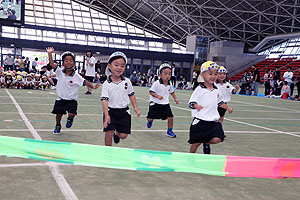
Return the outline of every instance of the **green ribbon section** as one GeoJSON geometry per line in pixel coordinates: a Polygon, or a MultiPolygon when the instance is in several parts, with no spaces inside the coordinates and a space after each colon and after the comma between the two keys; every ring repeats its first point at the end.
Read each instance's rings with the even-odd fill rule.
{"type": "Polygon", "coordinates": [[[74,143],[46,141],[41,141],[37,140],[11,137],[4,136],[0,136],[0,155],[11,157],[17,157],[65,163],[87,166],[111,168],[119,169],[151,171],[170,172],[180,172],[201,173],[210,175],[225,176],[227,172],[224,172],[226,159],[226,156],[218,155],[208,155],[172,152],[171,152],[131,149],[127,148],[111,147],[74,143]]]}

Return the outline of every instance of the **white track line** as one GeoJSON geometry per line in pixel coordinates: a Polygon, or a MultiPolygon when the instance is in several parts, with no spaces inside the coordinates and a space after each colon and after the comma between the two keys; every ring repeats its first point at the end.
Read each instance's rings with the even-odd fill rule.
{"type": "MultiPolygon", "coordinates": [[[[294,133],[280,131],[278,130],[265,127],[252,124],[244,122],[231,119],[227,118],[225,118],[226,120],[242,124],[254,127],[263,129],[275,132],[276,133],[284,134],[297,137],[300,137],[300,135],[292,134],[294,133]]],[[[182,108],[183,107],[173,106],[172,105],[170,106],[181,110],[189,111],[190,113],[190,109],[182,108]]],[[[140,98],[139,99],[145,100],[147,99],[140,98]]]]}
{"type": "Polygon", "coordinates": [[[273,106],[270,106],[258,104],[251,103],[238,101],[230,101],[233,102],[243,104],[256,106],[258,107],[262,107],[275,109],[289,111],[300,113],[300,111],[298,110],[290,109],[286,108],[282,108],[273,106]]]}
{"type": "Polygon", "coordinates": [[[300,137],[300,135],[293,134],[289,132],[285,132],[274,129],[261,126],[252,124],[245,122],[235,120],[227,118],[224,119],[226,120],[242,124],[255,127],[258,128],[264,129],[266,130],[273,131],[277,133],[280,133],[292,136],[299,137],[300,137]]]}
{"type": "MultiPolygon", "coordinates": [[[[259,107],[263,107],[277,109],[281,110],[290,111],[298,113],[300,113],[300,110],[296,110],[287,108],[283,108],[272,106],[258,104],[245,102],[233,100],[231,100],[230,103],[236,103],[248,105],[259,107]]],[[[300,105],[299,102],[292,101],[290,102],[294,102],[296,104],[300,105]]],[[[190,96],[191,94],[180,94],[183,95],[188,96],[188,95],[190,96]]]]}
{"type": "Polygon", "coordinates": [[[289,111],[279,110],[242,110],[238,109],[239,112],[256,112],[271,113],[284,113],[293,114],[297,114],[299,113],[289,111]]]}
{"type": "Polygon", "coordinates": [[[229,117],[232,119],[240,119],[253,120],[257,120],[272,121],[300,121],[300,119],[295,119],[294,117],[294,119],[278,118],[248,118],[244,117],[246,118],[242,117],[229,117]]]}
{"type": "MultiPolygon", "coordinates": [[[[51,162],[47,163],[52,174],[61,191],[67,200],[78,200],[77,196],[75,194],[68,183],[64,177],[59,171],[58,165],[55,163],[49,163],[51,162]]],[[[28,129],[36,140],[42,140],[42,138],[40,136],[29,121],[28,119],[23,112],[21,108],[18,104],[14,98],[7,89],[5,89],[10,98],[14,103],[19,113],[19,114],[24,121],[28,129]]]]}

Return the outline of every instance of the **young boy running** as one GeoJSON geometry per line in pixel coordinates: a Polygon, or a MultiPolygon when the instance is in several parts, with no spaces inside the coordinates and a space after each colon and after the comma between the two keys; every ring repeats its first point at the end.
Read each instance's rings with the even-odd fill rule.
{"type": "Polygon", "coordinates": [[[96,90],[100,85],[99,83],[95,86],[91,83],[83,79],[78,73],[75,69],[75,57],[73,53],[68,51],[63,53],[61,56],[62,58],[62,66],[65,68],[55,66],[52,56],[52,54],[54,51],[54,47],[49,47],[45,50],[48,52],[49,61],[51,66],[54,70],[56,74],[57,81],[56,92],[58,96],[53,109],[52,113],[56,115],[56,125],[54,130],[54,134],[60,134],[61,128],[61,122],[62,116],[68,112],[68,116],[66,126],[66,128],[70,128],[72,126],[75,115],[77,115],[77,108],[78,104],[77,103],[78,93],[80,86],[84,86],[86,85],[96,90]]]}
{"type": "Polygon", "coordinates": [[[192,116],[194,118],[190,127],[190,135],[189,142],[191,145],[190,149],[190,153],[195,153],[202,142],[203,144],[203,154],[210,154],[210,148],[209,144],[216,144],[222,142],[224,139],[224,134],[221,123],[218,121],[220,117],[217,108],[221,107],[228,110],[231,114],[232,108],[223,103],[223,96],[221,92],[215,85],[217,79],[218,69],[218,65],[212,61],[208,61],[203,63],[201,67],[201,76],[203,80],[195,90],[190,98],[189,102],[189,106],[192,110],[192,116]]]}
{"type": "Polygon", "coordinates": [[[164,120],[168,119],[168,127],[166,135],[169,137],[173,138],[177,137],[173,131],[173,117],[174,117],[170,107],[169,100],[169,94],[171,94],[177,105],[179,102],[176,96],[171,83],[170,84],[171,72],[172,68],[171,67],[168,63],[164,63],[160,65],[159,70],[159,75],[160,79],[154,82],[152,86],[149,91],[150,95],[150,99],[149,110],[147,117],[147,127],[151,129],[154,118],[155,119],[160,119],[164,120]]]}
{"type": "Polygon", "coordinates": [[[140,116],[140,112],[137,106],[135,95],[132,85],[129,79],[123,76],[123,75],[127,61],[127,58],[125,54],[121,52],[114,52],[109,58],[108,64],[108,68],[111,74],[108,78],[103,84],[102,89],[101,98],[104,116],[103,119],[104,123],[105,141],[105,146],[112,146],[112,137],[115,143],[119,143],[120,139],[125,139],[131,132],[131,118],[130,111],[128,106],[131,101],[138,118],[140,116]]]}

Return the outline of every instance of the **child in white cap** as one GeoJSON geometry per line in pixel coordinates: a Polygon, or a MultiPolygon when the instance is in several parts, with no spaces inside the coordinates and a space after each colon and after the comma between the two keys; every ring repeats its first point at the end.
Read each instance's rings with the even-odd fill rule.
{"type": "Polygon", "coordinates": [[[120,139],[125,139],[131,132],[131,118],[130,111],[128,106],[131,101],[138,118],[140,116],[140,112],[137,106],[135,94],[130,80],[123,75],[127,61],[127,58],[125,54],[121,52],[114,52],[109,58],[108,63],[109,75],[107,80],[103,84],[102,89],[101,98],[103,109],[104,116],[103,117],[105,137],[105,146],[112,146],[112,137],[115,143],[119,143],[120,139]]]}
{"type": "Polygon", "coordinates": [[[151,128],[154,119],[160,119],[164,120],[168,119],[168,127],[166,135],[169,137],[173,138],[177,137],[173,131],[173,117],[174,117],[171,110],[169,102],[169,95],[171,94],[175,101],[177,105],[179,102],[175,94],[172,84],[170,83],[171,73],[171,67],[168,63],[164,63],[160,65],[159,70],[159,80],[155,81],[149,91],[150,95],[150,99],[149,110],[147,117],[147,128],[151,128]]]}

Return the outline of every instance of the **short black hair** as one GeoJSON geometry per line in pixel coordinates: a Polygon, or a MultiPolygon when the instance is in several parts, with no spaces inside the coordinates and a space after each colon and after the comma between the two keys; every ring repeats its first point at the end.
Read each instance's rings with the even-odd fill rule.
{"type": "Polygon", "coordinates": [[[64,52],[61,56],[62,58],[62,62],[64,62],[64,61],[67,56],[71,56],[72,57],[74,62],[75,62],[75,56],[72,52],[68,51],[64,52]]]}
{"type": "Polygon", "coordinates": [[[36,57],[35,60],[36,61],[39,59],[36,57]]]}
{"type": "Polygon", "coordinates": [[[90,52],[91,54],[90,58],[91,57],[93,57],[93,53],[92,50],[88,49],[87,51],[86,49],[86,55],[87,57],[87,53],[90,52]]]}
{"type": "Polygon", "coordinates": [[[110,64],[115,60],[119,59],[120,58],[124,59],[124,60],[126,64],[126,59],[125,61],[124,57],[120,56],[114,56],[116,57],[112,57],[108,62],[110,64]]]}

